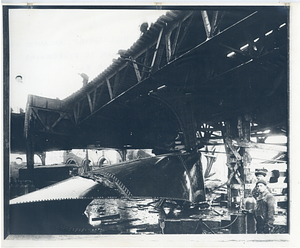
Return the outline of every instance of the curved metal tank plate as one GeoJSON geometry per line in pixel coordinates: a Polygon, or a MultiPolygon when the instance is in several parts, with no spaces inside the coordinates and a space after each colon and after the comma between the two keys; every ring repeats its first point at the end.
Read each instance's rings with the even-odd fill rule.
{"type": "Polygon", "coordinates": [[[12,234],[50,234],[61,233],[61,225],[71,227],[71,234],[79,225],[82,230],[91,230],[87,218],[84,213],[88,206],[94,199],[119,198],[160,198],[171,199],[179,202],[182,201],[199,202],[205,200],[204,187],[199,154],[187,154],[183,155],[165,155],[122,163],[102,168],[88,173],[82,177],[76,176],[39,190],[10,200],[10,230],[12,234]]]}

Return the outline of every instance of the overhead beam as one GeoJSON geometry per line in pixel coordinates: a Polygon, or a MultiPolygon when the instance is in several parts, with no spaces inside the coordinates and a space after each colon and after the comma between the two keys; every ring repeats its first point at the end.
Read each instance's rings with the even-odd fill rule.
{"type": "Polygon", "coordinates": [[[171,32],[165,35],[166,51],[166,57],[168,63],[170,61],[172,56],[171,43],[170,36],[171,38],[171,32]]]}
{"type": "Polygon", "coordinates": [[[93,92],[93,96],[92,109],[94,112],[95,106],[97,95],[97,88],[95,88],[95,90],[93,92]]]}
{"type": "Polygon", "coordinates": [[[238,146],[246,148],[254,148],[268,150],[276,151],[281,152],[287,152],[287,146],[282,144],[271,144],[261,143],[249,142],[247,143],[243,141],[237,141],[238,146]]]}
{"type": "Polygon", "coordinates": [[[175,49],[174,54],[175,55],[181,45],[181,43],[182,43],[189,28],[192,21],[194,15],[191,15],[188,20],[185,21],[187,21],[187,25],[186,25],[182,34],[180,37],[180,39],[177,44],[175,49]]]}
{"type": "Polygon", "coordinates": [[[171,50],[171,56],[174,57],[177,47],[178,37],[179,39],[179,34],[181,30],[181,27],[182,23],[180,22],[177,28],[176,33],[174,38],[173,43],[171,50]]]}
{"type": "Polygon", "coordinates": [[[113,99],[113,95],[111,86],[110,82],[108,78],[106,78],[106,81],[109,93],[110,97],[110,99],[113,99]]]}
{"type": "Polygon", "coordinates": [[[120,83],[120,72],[118,68],[117,71],[115,75],[114,86],[113,90],[112,94],[113,92],[113,97],[117,96],[116,95],[116,90],[118,87],[120,83]]]}
{"type": "Polygon", "coordinates": [[[93,112],[93,105],[91,99],[90,94],[87,93],[86,95],[88,100],[90,111],[92,114],[93,112]]]}
{"type": "Polygon", "coordinates": [[[38,119],[46,131],[47,130],[49,129],[43,121],[37,112],[34,108],[32,108],[32,112],[36,119],[38,119]]]}
{"type": "Polygon", "coordinates": [[[211,30],[209,36],[209,37],[213,37],[215,32],[217,28],[217,20],[219,12],[220,11],[213,11],[213,14],[211,24],[211,30]]]}
{"type": "Polygon", "coordinates": [[[141,77],[139,69],[137,64],[135,60],[134,59],[130,59],[132,60],[132,63],[134,68],[138,83],[141,81],[141,77]]]}
{"type": "MultiPolygon", "coordinates": [[[[208,42],[201,43],[180,56],[161,68],[162,70],[168,67],[172,67],[174,63],[180,63],[181,58],[183,60],[188,57],[195,52],[200,53],[205,50],[210,49],[221,42],[227,35],[234,35],[240,31],[244,25],[250,25],[258,19],[257,12],[255,12],[244,18],[226,29],[213,39],[208,42]]],[[[223,76],[227,76],[224,74],[230,73],[242,67],[244,67],[254,61],[248,61],[244,63],[228,70],[224,72],[221,72],[211,79],[207,80],[196,86],[199,87],[212,87],[211,80],[219,80],[223,76]]],[[[124,98],[125,94],[130,93],[128,92],[133,92],[137,85],[131,87],[124,91],[122,95],[115,97],[114,99],[124,98]]],[[[151,86],[146,86],[149,82],[146,77],[137,88],[141,89],[142,86],[148,89],[149,87],[151,90],[151,86]]],[[[163,29],[161,29],[160,34],[157,40],[158,43],[161,40],[163,29]]],[[[185,21],[190,22],[193,15],[192,15],[185,21]]],[[[95,113],[103,107],[107,105],[103,105],[95,111],[95,113]]],[[[188,24],[185,24],[185,31],[187,30],[188,24]]],[[[153,64],[155,60],[152,60],[152,66],[153,64]]],[[[259,63],[258,59],[254,60],[259,63]]],[[[156,49],[159,44],[156,44],[156,49]]],[[[124,74],[122,80],[122,82],[124,78],[124,74]]],[[[181,37],[185,35],[183,34],[181,37]]],[[[177,46],[178,48],[178,43],[177,46]]],[[[157,49],[156,52],[157,54],[157,49]]]]}
{"type": "Polygon", "coordinates": [[[154,72],[155,68],[154,67],[155,64],[156,66],[159,61],[157,61],[157,57],[158,51],[161,45],[162,36],[164,29],[164,27],[162,27],[159,34],[157,41],[155,50],[152,61],[151,66],[151,70],[149,71],[154,72]]]}
{"type": "Polygon", "coordinates": [[[50,129],[51,130],[53,130],[58,123],[66,116],[67,116],[67,113],[60,113],[60,117],[53,123],[50,129]]]}
{"type": "Polygon", "coordinates": [[[74,112],[74,119],[76,124],[77,124],[79,117],[79,108],[80,102],[79,102],[75,103],[73,110],[74,112]]]}
{"type": "Polygon", "coordinates": [[[203,21],[204,26],[206,33],[207,39],[211,38],[210,37],[211,31],[211,27],[208,15],[206,10],[202,11],[201,10],[201,14],[203,21]]]}

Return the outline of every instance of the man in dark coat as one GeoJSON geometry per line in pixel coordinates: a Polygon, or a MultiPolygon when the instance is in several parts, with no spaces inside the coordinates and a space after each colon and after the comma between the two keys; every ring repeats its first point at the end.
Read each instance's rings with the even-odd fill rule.
{"type": "Polygon", "coordinates": [[[270,233],[273,227],[276,202],[275,198],[268,190],[266,181],[261,179],[257,181],[256,186],[259,193],[257,200],[255,212],[256,223],[257,233],[270,233]]]}

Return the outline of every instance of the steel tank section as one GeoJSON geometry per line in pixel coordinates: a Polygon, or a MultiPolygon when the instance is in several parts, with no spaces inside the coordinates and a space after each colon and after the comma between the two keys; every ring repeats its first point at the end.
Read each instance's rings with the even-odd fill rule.
{"type": "Polygon", "coordinates": [[[95,233],[96,230],[90,226],[88,217],[84,213],[93,200],[100,199],[150,199],[165,199],[172,200],[179,203],[188,202],[192,203],[204,201],[205,199],[203,179],[200,158],[200,154],[196,153],[190,154],[179,154],[171,154],[125,162],[91,171],[82,176],[76,176],[39,190],[10,200],[10,230],[11,234],[50,234],[73,233],[95,233]]]}
{"type": "MultiPolygon", "coordinates": [[[[172,198],[172,199],[185,200],[192,202],[205,200],[204,189],[204,185],[200,160],[200,154],[196,153],[195,154],[177,155],[172,154],[159,156],[122,163],[102,168],[86,175],[87,178],[92,178],[100,181],[104,179],[115,184],[118,188],[119,192],[124,196],[147,197],[172,198]]],[[[90,196],[94,197],[98,194],[90,192],[86,194],[90,196]]],[[[97,191],[96,186],[92,191],[97,191]]]]}

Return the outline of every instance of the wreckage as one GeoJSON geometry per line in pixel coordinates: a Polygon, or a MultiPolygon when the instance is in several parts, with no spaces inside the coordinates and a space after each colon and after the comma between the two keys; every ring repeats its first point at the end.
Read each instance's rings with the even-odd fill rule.
{"type": "MultiPolygon", "coordinates": [[[[198,151],[205,146],[214,145],[220,141],[225,147],[228,170],[228,209],[234,209],[251,190],[249,185],[251,157],[249,151],[251,147],[271,148],[263,142],[270,135],[287,135],[288,131],[288,19],[289,9],[276,6],[271,8],[212,8],[193,10],[175,10],[168,12],[149,27],[131,48],[120,53],[120,57],[96,78],[65,99],[52,99],[29,95],[26,114],[11,119],[11,151],[27,151],[27,173],[34,175],[34,153],[50,150],[64,150],[108,147],[125,151],[129,149],[151,149],[173,154],[126,162],[99,169],[81,176],[73,177],[42,189],[11,200],[9,218],[10,234],[104,233],[102,226],[109,220],[111,225],[136,219],[137,212],[129,216],[126,210],[133,208],[129,201],[150,200],[141,207],[136,203],[134,207],[146,209],[155,204],[150,210],[155,216],[163,234],[164,224],[159,220],[181,208],[198,204],[205,200],[204,186],[198,151]],[[108,208],[117,210],[110,213],[100,199],[115,199],[118,204],[108,208]],[[165,212],[164,201],[175,211],[165,212]],[[249,139],[256,138],[257,144],[249,139]]],[[[287,153],[285,146],[280,151],[287,153]]],[[[191,233],[198,231],[196,226],[191,233]]]]}
{"type": "MultiPolygon", "coordinates": [[[[83,214],[88,208],[89,204],[93,204],[93,201],[99,199],[146,199],[153,198],[162,204],[162,200],[167,200],[175,202],[180,206],[188,205],[203,202],[205,198],[204,185],[200,160],[200,154],[196,153],[190,154],[179,154],[159,155],[158,156],[131,161],[104,167],[87,173],[82,176],[75,176],[55,184],[19,197],[15,198],[10,201],[10,230],[12,234],[52,234],[75,233],[79,231],[84,233],[95,232],[95,227],[93,227],[89,221],[88,215],[83,214]]],[[[102,218],[105,216],[97,216],[93,219],[102,218]]]]}

